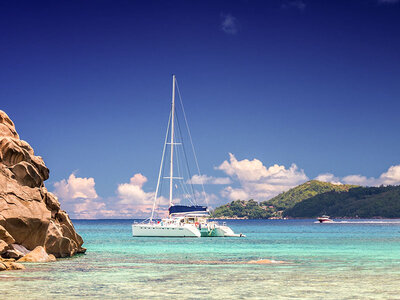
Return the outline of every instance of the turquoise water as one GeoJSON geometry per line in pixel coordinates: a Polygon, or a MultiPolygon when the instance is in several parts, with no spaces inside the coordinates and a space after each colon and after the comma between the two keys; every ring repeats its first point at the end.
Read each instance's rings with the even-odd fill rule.
{"type": "Polygon", "coordinates": [[[0,272],[1,297],[13,299],[45,299],[57,297],[61,299],[95,298],[102,299],[146,299],[150,298],[209,299],[321,299],[400,299],[400,221],[387,220],[377,222],[367,220],[333,224],[314,224],[314,220],[232,220],[227,222],[235,232],[247,234],[247,238],[204,238],[196,239],[158,238],[132,238],[131,233],[131,220],[74,220],[75,227],[82,236],[88,249],[87,254],[44,264],[26,264],[26,271],[0,272]],[[248,264],[247,261],[265,259],[285,262],[269,264],[248,264]]]}

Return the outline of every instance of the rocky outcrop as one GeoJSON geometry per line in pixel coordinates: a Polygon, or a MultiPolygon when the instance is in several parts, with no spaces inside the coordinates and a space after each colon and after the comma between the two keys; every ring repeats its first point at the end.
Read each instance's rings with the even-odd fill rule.
{"type": "Polygon", "coordinates": [[[82,238],[77,234],[71,221],[66,212],[60,209],[60,204],[56,196],[48,192],[43,182],[49,178],[49,171],[41,157],[35,156],[33,150],[28,143],[20,139],[13,123],[6,113],[0,110],[0,255],[5,256],[8,250],[13,255],[19,254],[11,244],[21,245],[30,251],[41,245],[48,254],[52,254],[56,257],[67,257],[79,253],[85,252],[82,238]]]}
{"type": "Polygon", "coordinates": [[[18,262],[51,262],[56,260],[55,256],[52,254],[48,255],[46,251],[42,246],[38,246],[33,250],[31,251],[27,254],[18,260],[18,262]]]}
{"type": "Polygon", "coordinates": [[[14,259],[4,259],[0,258],[0,271],[11,270],[21,270],[26,268],[21,264],[14,261],[14,259]]]}

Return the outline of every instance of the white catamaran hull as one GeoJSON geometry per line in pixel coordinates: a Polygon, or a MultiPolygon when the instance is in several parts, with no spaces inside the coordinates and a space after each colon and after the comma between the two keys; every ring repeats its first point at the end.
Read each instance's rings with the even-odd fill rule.
{"type": "Polygon", "coordinates": [[[200,231],[193,225],[189,224],[180,225],[182,226],[176,225],[169,225],[147,224],[132,224],[132,230],[133,236],[142,237],[201,237],[200,231]]]}

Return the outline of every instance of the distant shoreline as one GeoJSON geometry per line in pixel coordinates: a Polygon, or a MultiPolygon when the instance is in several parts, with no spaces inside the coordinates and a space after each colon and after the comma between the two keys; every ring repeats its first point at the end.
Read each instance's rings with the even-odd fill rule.
{"type": "MultiPolygon", "coordinates": [[[[298,217],[292,218],[294,217],[280,218],[254,218],[240,217],[242,218],[236,217],[238,218],[232,217],[222,217],[215,218],[211,217],[211,219],[216,220],[222,220],[220,221],[227,220],[316,220],[317,218],[318,217],[313,218],[307,217],[298,217]]],[[[377,217],[366,218],[352,217],[330,217],[331,219],[346,220],[379,220],[386,219],[391,220],[400,219],[400,216],[392,218],[384,217],[377,216],[377,217]]]]}

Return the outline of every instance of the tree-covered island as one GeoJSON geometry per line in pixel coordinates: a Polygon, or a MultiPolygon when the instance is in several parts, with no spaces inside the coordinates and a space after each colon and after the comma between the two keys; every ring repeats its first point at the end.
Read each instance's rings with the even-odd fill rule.
{"type": "Polygon", "coordinates": [[[216,208],[212,213],[212,218],[274,219],[287,218],[315,218],[324,214],[327,214],[335,218],[400,218],[400,186],[363,187],[352,185],[325,183],[316,180],[312,180],[286,191],[267,201],[259,202],[252,199],[248,200],[237,200],[222,206],[216,208]]]}

